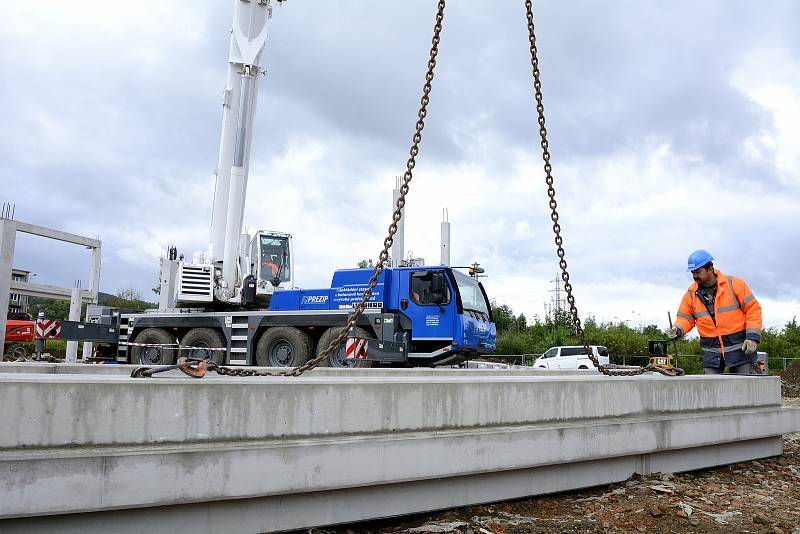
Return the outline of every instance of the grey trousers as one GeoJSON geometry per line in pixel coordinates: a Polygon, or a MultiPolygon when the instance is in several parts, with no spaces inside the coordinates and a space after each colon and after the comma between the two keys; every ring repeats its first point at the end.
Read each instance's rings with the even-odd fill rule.
{"type": "MultiPolygon", "coordinates": [[[[729,369],[729,374],[750,375],[761,375],[760,368],[756,368],[756,365],[753,361],[735,366],[729,369]]],[[[725,363],[721,361],[721,367],[714,368],[710,367],[704,367],[704,374],[722,374],[725,368],[725,363]]]]}

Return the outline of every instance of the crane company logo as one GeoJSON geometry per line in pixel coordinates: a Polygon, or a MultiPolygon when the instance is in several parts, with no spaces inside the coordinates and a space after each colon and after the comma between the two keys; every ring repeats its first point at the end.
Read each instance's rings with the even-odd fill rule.
{"type": "Polygon", "coordinates": [[[311,304],[322,304],[327,303],[329,297],[326,295],[314,295],[308,296],[303,297],[302,304],[306,305],[311,304]]]}

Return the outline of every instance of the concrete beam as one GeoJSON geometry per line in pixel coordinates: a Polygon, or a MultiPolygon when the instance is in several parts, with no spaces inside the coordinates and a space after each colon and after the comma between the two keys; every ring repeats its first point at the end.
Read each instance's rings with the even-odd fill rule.
{"type": "Polygon", "coordinates": [[[600,376],[486,376],[406,377],[401,374],[373,378],[357,373],[348,376],[288,378],[282,377],[231,377],[131,379],[123,376],[0,375],[0,406],[25,406],[23,419],[18,409],[0,411],[0,448],[123,445],[289,438],[315,436],[431,431],[630,416],[768,407],[780,409],[780,378],[713,377],[691,376],[675,380],[657,376],[609,378],[600,376]],[[105,409],[103,399],[113,399],[114,410],[105,409]]]}
{"type": "Polygon", "coordinates": [[[719,465],[781,454],[782,442],[778,437],[667,453],[654,453],[638,458],[626,457],[608,458],[573,464],[558,465],[484,473],[476,475],[309,493],[158,507],[145,509],[119,510],[96,513],[35,517],[0,521],[1,526],[17,534],[40,534],[51,531],[61,534],[83,534],[89,532],[113,532],[121,534],[149,534],[154,529],[166,532],[191,532],[199,534],[275,532],[307,527],[313,525],[329,525],[515,499],[521,496],[533,496],[623,481],[636,473],[639,465],[646,463],[659,467],[662,472],[690,470],[695,463],[692,459],[711,455],[719,465]]]}
{"type": "Polygon", "coordinates": [[[388,369],[384,376],[352,371],[334,376],[283,378],[132,379],[119,375],[41,375],[0,373],[0,405],[12,407],[0,414],[0,480],[8,490],[0,503],[0,518],[30,518],[0,522],[0,531],[9,525],[21,529],[58,525],[59,531],[99,531],[113,519],[119,532],[134,531],[160,517],[159,529],[182,517],[182,530],[241,532],[280,531],[508,499],[619,481],[635,473],[686,470],[781,454],[783,433],[800,430],[800,410],[781,407],[779,379],[726,376],[667,378],[659,376],[629,377],[477,374],[460,372],[417,374],[388,369]]]}
{"type": "MultiPolygon", "coordinates": [[[[509,377],[514,376],[598,376],[595,370],[552,370],[535,368],[503,369],[466,369],[443,367],[435,368],[414,368],[404,369],[382,368],[366,368],[357,370],[358,376],[369,377],[433,377],[458,376],[462,377],[501,376],[509,377]]],[[[109,374],[129,376],[138,365],[123,364],[95,365],[37,362],[0,362],[0,373],[29,374],[57,374],[66,375],[79,374],[109,374]]],[[[307,377],[352,377],[356,371],[349,369],[325,367],[319,367],[305,373],[307,377]]],[[[157,376],[181,378],[187,376],[179,371],[171,371],[157,376]]],[[[286,369],[261,367],[250,368],[279,371],[286,369]]],[[[217,376],[211,373],[211,377],[217,376]]]]}
{"type": "MultiPolygon", "coordinates": [[[[17,281],[12,281],[10,285],[13,292],[32,297],[70,301],[72,297],[72,289],[55,286],[17,281]]],[[[97,297],[92,291],[86,290],[80,290],[81,299],[85,303],[91,303],[95,301],[97,297]]]]}
{"type": "Polygon", "coordinates": [[[16,226],[16,231],[38,236],[57,240],[74,244],[82,245],[88,248],[97,249],[101,248],[101,241],[96,239],[89,238],[82,236],[19,221],[9,221],[16,226]]]}
{"type": "Polygon", "coordinates": [[[0,361],[4,350],[5,337],[12,279],[13,262],[16,239],[16,230],[13,221],[6,219],[0,219],[0,361]]]}
{"type": "Polygon", "coordinates": [[[71,290],[52,286],[32,284],[25,282],[12,282],[12,271],[16,241],[16,232],[21,232],[80,245],[92,249],[92,262],[89,277],[92,292],[83,292],[82,301],[96,303],[98,298],[101,254],[101,241],[19,221],[2,218],[0,222],[0,357],[4,351],[5,335],[10,291],[12,290],[23,295],[45,298],[52,298],[66,300],[71,300],[71,290]]]}

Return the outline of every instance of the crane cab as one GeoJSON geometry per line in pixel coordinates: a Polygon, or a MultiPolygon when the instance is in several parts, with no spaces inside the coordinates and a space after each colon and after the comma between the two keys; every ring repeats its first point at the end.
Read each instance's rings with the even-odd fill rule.
{"type": "Polygon", "coordinates": [[[251,241],[249,250],[250,264],[249,273],[255,284],[255,299],[260,304],[268,304],[271,294],[277,290],[290,289],[294,287],[294,270],[292,236],[286,233],[262,230],[257,232],[251,241]]]}

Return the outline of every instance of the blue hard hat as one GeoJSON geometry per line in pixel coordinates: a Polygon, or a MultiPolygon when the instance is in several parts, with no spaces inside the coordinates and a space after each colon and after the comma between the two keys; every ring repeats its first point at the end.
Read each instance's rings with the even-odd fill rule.
{"type": "Polygon", "coordinates": [[[692,271],[699,268],[704,266],[714,260],[712,256],[708,251],[700,249],[695,251],[691,253],[688,259],[688,264],[687,271],[692,271]]]}

